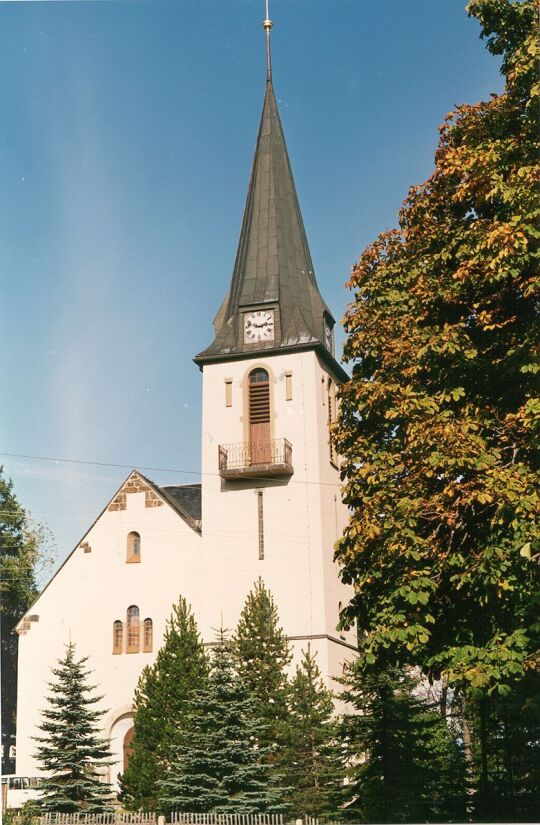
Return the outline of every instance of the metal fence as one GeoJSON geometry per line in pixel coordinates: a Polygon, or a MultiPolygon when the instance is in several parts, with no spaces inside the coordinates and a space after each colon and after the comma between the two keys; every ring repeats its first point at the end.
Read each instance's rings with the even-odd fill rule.
{"type": "Polygon", "coordinates": [[[270,439],[258,442],[256,441],[219,445],[218,449],[219,457],[219,468],[221,472],[259,467],[267,465],[285,465],[292,468],[292,444],[286,439],[270,439]]]}

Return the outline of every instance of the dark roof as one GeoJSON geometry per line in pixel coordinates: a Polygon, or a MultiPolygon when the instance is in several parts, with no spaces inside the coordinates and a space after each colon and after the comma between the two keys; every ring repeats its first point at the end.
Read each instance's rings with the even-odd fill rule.
{"type": "Polygon", "coordinates": [[[334,320],[318,289],[273,88],[270,80],[267,85],[238,248],[230,290],[214,322],[216,333],[215,341],[194,359],[198,364],[233,357],[241,357],[260,349],[278,351],[287,348],[324,347],[324,315],[332,325],[334,320]],[[277,307],[276,340],[267,343],[245,344],[241,327],[242,309],[266,305],[277,307]]]}
{"type": "Polygon", "coordinates": [[[159,490],[175,510],[185,518],[187,514],[189,520],[200,529],[201,523],[201,484],[188,484],[186,485],[170,485],[159,487],[159,490]]]}

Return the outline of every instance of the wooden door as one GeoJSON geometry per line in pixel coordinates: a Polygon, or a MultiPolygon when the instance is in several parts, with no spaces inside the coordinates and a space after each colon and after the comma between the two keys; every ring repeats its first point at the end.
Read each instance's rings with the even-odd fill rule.
{"type": "Polygon", "coordinates": [[[134,734],[134,726],[127,731],[127,732],[124,738],[123,745],[123,767],[124,773],[128,766],[130,757],[132,752],[132,742],[134,734]]]}
{"type": "Polygon", "coordinates": [[[269,377],[266,370],[259,368],[251,372],[249,378],[249,421],[250,461],[252,465],[271,463],[270,414],[270,390],[269,377]]]}

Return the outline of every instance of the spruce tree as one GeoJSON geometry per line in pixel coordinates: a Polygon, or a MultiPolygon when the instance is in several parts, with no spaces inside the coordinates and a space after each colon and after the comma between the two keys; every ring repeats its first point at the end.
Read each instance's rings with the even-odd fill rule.
{"type": "Polygon", "coordinates": [[[343,788],[344,809],[349,818],[376,823],[445,822],[465,821],[466,815],[465,806],[466,796],[465,765],[461,747],[437,707],[419,695],[419,683],[410,675],[393,668],[381,673],[367,675],[353,666],[349,666],[343,679],[345,689],[341,697],[353,707],[355,712],[343,717],[341,731],[344,754],[348,762],[347,783],[343,788]]]}
{"type": "Polygon", "coordinates": [[[196,688],[200,687],[206,676],[208,668],[206,653],[198,632],[195,620],[185,599],[181,597],[173,610],[166,629],[163,645],[157,655],[155,663],[143,670],[135,693],[134,704],[134,734],[128,767],[120,779],[122,800],[129,808],[156,811],[158,806],[158,781],[163,775],[170,751],[178,736],[178,728],[186,717],[186,702],[196,688]]]}
{"type": "Polygon", "coordinates": [[[334,709],[333,693],[323,685],[320,671],[308,645],[289,688],[289,706],[287,746],[284,761],[286,779],[292,790],[290,797],[292,811],[295,816],[312,816],[320,818],[336,812],[335,805],[338,791],[343,780],[344,771],[341,766],[340,749],[337,740],[337,725],[333,719],[334,709]]]}
{"type": "Polygon", "coordinates": [[[222,630],[213,651],[211,671],[206,685],[194,692],[187,705],[187,722],[179,728],[176,755],[160,785],[160,799],[162,807],[167,811],[250,814],[255,813],[281,813],[287,808],[283,802],[285,791],[277,786],[278,778],[272,774],[266,758],[269,750],[268,746],[260,745],[260,733],[264,723],[257,715],[258,706],[244,682],[235,670],[231,646],[222,630]]]}
{"type": "Polygon", "coordinates": [[[280,626],[277,609],[271,593],[266,589],[263,581],[260,577],[247,597],[233,640],[233,648],[236,666],[239,674],[249,688],[257,708],[257,715],[265,725],[261,729],[261,741],[277,750],[283,742],[287,712],[287,680],[286,669],[291,660],[291,655],[286,635],[280,626]]]}
{"type": "Polygon", "coordinates": [[[84,667],[89,658],[75,659],[75,645],[70,643],[67,647],[65,656],[52,671],[56,681],[49,683],[51,694],[48,698],[49,707],[43,711],[44,720],[39,727],[44,736],[34,738],[39,744],[35,756],[42,769],[50,774],[43,780],[41,806],[47,812],[77,813],[83,811],[90,813],[99,813],[110,810],[111,794],[110,785],[103,781],[102,773],[111,763],[111,754],[108,741],[99,735],[100,718],[108,711],[95,709],[95,705],[103,698],[92,694],[95,687],[88,684],[87,679],[90,672],[84,667]]]}

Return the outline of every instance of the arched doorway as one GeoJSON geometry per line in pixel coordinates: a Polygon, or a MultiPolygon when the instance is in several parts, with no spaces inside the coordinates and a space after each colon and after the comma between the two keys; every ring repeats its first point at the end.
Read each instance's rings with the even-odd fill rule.
{"type": "Polygon", "coordinates": [[[123,772],[127,769],[129,761],[132,751],[132,742],[134,734],[134,727],[131,727],[127,732],[124,737],[123,744],[123,772]]]}
{"type": "Polygon", "coordinates": [[[270,463],[271,459],[270,416],[270,385],[268,372],[262,368],[255,368],[249,375],[249,433],[251,465],[270,463]]]}

